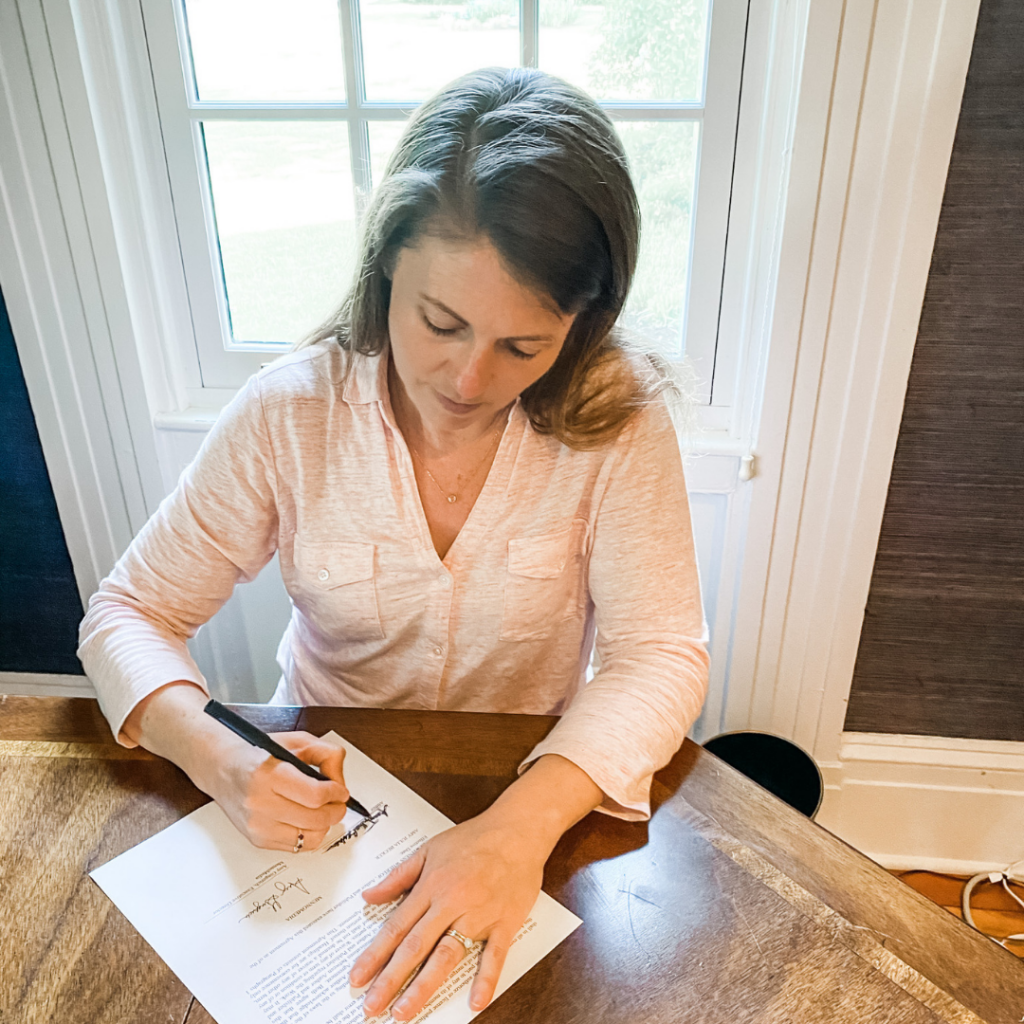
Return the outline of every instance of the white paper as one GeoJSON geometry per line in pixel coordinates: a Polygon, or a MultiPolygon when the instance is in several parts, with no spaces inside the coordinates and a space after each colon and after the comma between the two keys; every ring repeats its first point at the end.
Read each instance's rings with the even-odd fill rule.
{"type": "MultiPolygon", "coordinates": [[[[452,822],[384,769],[332,732],[323,738],[345,748],[345,781],[372,814],[368,820],[351,811],[328,835],[320,849],[293,854],[257,849],[235,829],[218,805],[212,802],[94,871],[91,876],[219,1024],[363,1024],[362,993],[349,987],[348,971],[394,906],[366,906],[360,893],[434,835],[452,826],[452,822]]],[[[499,995],[580,925],[580,919],[542,892],[510,950],[497,990],[499,995]]],[[[431,1024],[464,1024],[477,1014],[469,1007],[469,992],[480,954],[479,949],[467,956],[414,1021],[430,1018],[431,1024]]],[[[392,1022],[389,1010],[371,1020],[392,1022]]]]}

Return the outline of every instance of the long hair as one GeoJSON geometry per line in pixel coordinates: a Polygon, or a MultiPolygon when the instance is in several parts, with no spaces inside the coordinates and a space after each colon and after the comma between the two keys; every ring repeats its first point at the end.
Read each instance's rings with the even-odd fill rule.
{"type": "Polygon", "coordinates": [[[648,362],[634,357],[614,325],[624,305],[635,270],[640,230],[639,208],[622,146],[609,118],[584,92],[539,70],[487,68],[464,75],[423,104],[409,122],[365,214],[357,276],[341,306],[304,344],[333,339],[345,349],[367,355],[379,354],[387,341],[391,278],[399,251],[425,234],[488,239],[516,279],[576,318],[552,369],[520,395],[533,428],[575,448],[594,448],[615,437],[661,381],[648,362]]]}

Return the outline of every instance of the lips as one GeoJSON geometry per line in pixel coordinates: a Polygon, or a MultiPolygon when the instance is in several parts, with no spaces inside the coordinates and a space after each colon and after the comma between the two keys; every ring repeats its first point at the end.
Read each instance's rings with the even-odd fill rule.
{"type": "Polygon", "coordinates": [[[480,403],[469,404],[458,403],[435,391],[435,395],[444,410],[457,415],[465,415],[474,411],[480,407],[480,403]]]}

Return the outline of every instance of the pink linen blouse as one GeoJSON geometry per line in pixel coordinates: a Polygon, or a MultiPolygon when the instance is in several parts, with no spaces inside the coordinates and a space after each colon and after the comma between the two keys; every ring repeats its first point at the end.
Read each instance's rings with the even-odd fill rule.
{"type": "Polygon", "coordinates": [[[513,406],[487,480],[464,526],[442,561],[435,551],[419,498],[410,453],[395,422],[387,394],[387,358],[350,355],[334,344],[319,344],[283,358],[253,377],[220,416],[193,462],[92,598],[81,628],[80,656],[118,741],[124,721],[138,701],[167,682],[187,680],[208,688],[184,643],[229,597],[236,583],[254,578],[276,551],[294,611],[277,653],[283,673],[275,703],[554,714],[561,720],[523,764],[556,752],[584,769],[607,795],[602,810],[636,821],[647,817],[651,774],[671,758],[699,713],[707,686],[706,639],[681,457],[670,417],[661,400],[640,412],[613,443],[596,451],[579,452],[533,430],[519,403],[513,406]],[[587,681],[595,635],[600,668],[587,681]]]}

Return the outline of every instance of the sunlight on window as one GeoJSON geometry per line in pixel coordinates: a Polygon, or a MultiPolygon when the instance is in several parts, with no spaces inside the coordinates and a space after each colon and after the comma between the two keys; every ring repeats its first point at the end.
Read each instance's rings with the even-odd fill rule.
{"type": "Polygon", "coordinates": [[[703,99],[704,58],[708,13],[706,0],[607,0],[603,3],[582,3],[577,0],[540,0],[539,66],[568,80],[602,101],[699,102],[703,99]]]}
{"type": "Polygon", "coordinates": [[[640,334],[667,357],[681,358],[691,246],[691,223],[700,125],[695,122],[621,122],[617,127],[625,148],[640,203],[642,230],[637,272],[623,319],[626,326],[640,334]]]}
{"type": "Polygon", "coordinates": [[[293,341],[316,326],[340,300],[348,286],[354,265],[356,225],[346,125],[334,122],[207,122],[204,127],[223,270],[233,336],[238,341],[293,341]]]}
{"type": "Polygon", "coordinates": [[[201,101],[249,102],[345,102],[345,85],[337,0],[187,0],[185,7],[198,96],[201,101]]]}
{"type": "Polygon", "coordinates": [[[385,0],[371,0],[361,6],[361,14],[367,101],[372,102],[420,102],[457,76],[482,66],[516,66],[519,62],[519,27],[518,0],[466,0],[462,3],[396,3],[385,0]]]}

